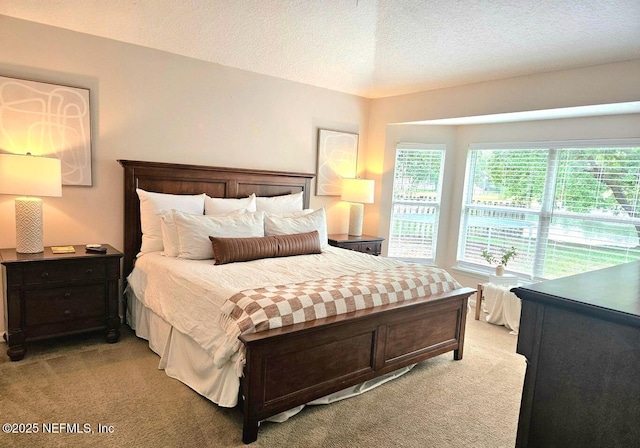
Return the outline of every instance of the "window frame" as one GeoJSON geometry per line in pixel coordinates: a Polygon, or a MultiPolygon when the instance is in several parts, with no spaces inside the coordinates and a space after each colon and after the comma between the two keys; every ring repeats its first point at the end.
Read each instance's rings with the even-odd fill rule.
{"type": "Polygon", "coordinates": [[[554,204],[559,168],[558,158],[560,150],[577,149],[616,148],[627,147],[640,148],[640,139],[634,138],[624,139],[564,140],[558,141],[478,143],[472,143],[468,146],[465,173],[465,180],[460,212],[461,213],[456,261],[457,267],[464,270],[486,273],[493,273],[493,267],[463,260],[464,252],[466,245],[467,227],[471,210],[504,212],[509,213],[516,212],[523,215],[536,216],[538,225],[531,273],[511,272],[523,280],[530,281],[548,280],[543,275],[544,260],[549,238],[549,232],[552,219],[564,218],[577,219],[590,222],[601,222],[640,225],[640,218],[630,218],[591,216],[582,213],[563,211],[554,208],[554,204]],[[479,150],[543,150],[548,152],[547,163],[547,173],[544,184],[540,209],[507,207],[475,204],[470,203],[473,197],[472,193],[473,183],[470,175],[474,172],[472,152],[479,150]],[[540,245],[544,246],[543,250],[538,250],[540,245]]]}
{"type": "Polygon", "coordinates": [[[437,245],[439,224],[441,207],[442,193],[447,152],[447,145],[443,143],[431,143],[401,142],[396,144],[394,159],[394,163],[391,198],[389,212],[389,238],[387,251],[387,255],[392,258],[404,261],[424,264],[435,265],[435,261],[437,253],[437,245]],[[442,157],[439,170],[435,201],[412,201],[404,200],[396,201],[396,171],[399,152],[404,150],[411,151],[436,151],[440,152],[442,157]],[[432,257],[418,257],[396,256],[390,255],[392,251],[394,222],[394,211],[396,205],[416,205],[430,207],[434,209],[434,219],[432,235],[431,253],[432,257]]]}

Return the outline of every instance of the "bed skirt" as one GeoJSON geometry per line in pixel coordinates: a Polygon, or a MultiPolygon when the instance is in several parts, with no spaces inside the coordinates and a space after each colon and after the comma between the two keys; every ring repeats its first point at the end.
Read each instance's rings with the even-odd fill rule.
{"type": "MultiPolygon", "coordinates": [[[[240,380],[236,374],[234,363],[230,362],[221,368],[215,367],[212,357],[188,336],[177,330],[142,303],[131,290],[127,289],[126,293],[127,297],[127,323],[135,332],[138,337],[148,341],[150,349],[160,357],[158,369],[163,369],[169,377],[176,379],[211,401],[222,407],[233,407],[237,405],[240,380]]],[[[412,369],[414,364],[374,379],[329,395],[308,403],[308,405],[328,404],[364,393],[400,376],[412,369]]],[[[302,410],[304,405],[273,416],[265,420],[282,423],[302,410]]]]}
{"type": "Polygon", "coordinates": [[[237,403],[240,380],[237,375],[232,362],[220,368],[215,367],[213,360],[206,352],[189,337],[177,330],[152,311],[144,306],[129,290],[127,296],[127,323],[134,330],[137,336],[148,341],[150,349],[160,356],[159,369],[163,369],[167,375],[180,381],[218,405],[224,407],[235,407],[237,403]]]}

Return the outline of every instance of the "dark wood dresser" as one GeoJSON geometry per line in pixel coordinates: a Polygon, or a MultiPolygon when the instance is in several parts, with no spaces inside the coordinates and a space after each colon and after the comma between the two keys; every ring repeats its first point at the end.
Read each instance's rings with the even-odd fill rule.
{"type": "Polygon", "coordinates": [[[27,341],[95,330],[106,330],[106,341],[112,343],[118,341],[120,334],[120,321],[118,312],[119,296],[120,260],[123,254],[106,244],[107,252],[103,254],[86,252],[84,246],[75,246],[75,253],[53,254],[49,246],[40,254],[21,254],[12,249],[0,249],[0,256],[4,286],[6,339],[9,347],[6,353],[13,362],[24,358],[27,341]]]}
{"type": "Polygon", "coordinates": [[[357,251],[374,255],[380,255],[382,246],[383,238],[368,235],[354,236],[346,234],[328,234],[328,241],[329,245],[346,249],[357,251]]]}
{"type": "Polygon", "coordinates": [[[514,293],[523,300],[517,351],[528,359],[519,419],[516,447],[640,447],[640,261],[601,270],[512,289],[514,293]]]}

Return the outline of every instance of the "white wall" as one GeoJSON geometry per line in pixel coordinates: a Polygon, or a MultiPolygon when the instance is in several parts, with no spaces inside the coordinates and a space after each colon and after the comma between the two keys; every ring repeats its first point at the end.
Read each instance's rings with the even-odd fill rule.
{"type": "MultiPolygon", "coordinates": [[[[367,144],[369,100],[362,98],[106,39],[12,18],[0,15],[0,75],[91,88],[93,187],[63,187],[62,198],[44,198],[44,245],[86,244],[91,242],[106,243],[123,249],[123,207],[122,170],[117,159],[142,160],[315,173],[317,157],[317,128],[323,128],[360,133],[359,160],[364,168],[367,144]]],[[[329,232],[345,232],[348,228],[348,210],[337,197],[311,197],[311,207],[327,206],[329,232]]],[[[15,247],[14,196],[0,195],[0,247],[15,247]]]]}
{"type": "MultiPolygon", "coordinates": [[[[473,142],[528,141],[622,138],[640,137],[640,114],[469,126],[402,125],[397,123],[443,118],[460,117],[620,102],[640,101],[640,60],[488,82],[403,96],[372,100],[370,116],[367,176],[376,180],[376,203],[367,206],[364,229],[366,233],[375,234],[388,238],[395,149],[398,142],[405,141],[447,144],[447,150],[436,263],[443,268],[452,269],[456,261],[458,232],[468,145],[473,142]]],[[[454,270],[457,279],[467,286],[474,286],[484,277],[454,270]]]]}
{"type": "MultiPolygon", "coordinates": [[[[319,127],[360,133],[360,159],[364,167],[367,144],[367,124],[369,100],[150,49],[7,17],[0,15],[0,73],[9,76],[91,88],[93,171],[94,186],[90,187],[63,187],[62,198],[45,198],[45,245],[79,244],[92,241],[108,243],[122,249],[122,170],[117,159],[147,160],[315,173],[317,157],[317,131],[319,127]]],[[[13,197],[0,194],[0,247],[13,247],[15,243],[13,197]]],[[[349,225],[340,214],[337,197],[314,197],[312,207],[328,206],[330,232],[345,231],[349,225]]]]}

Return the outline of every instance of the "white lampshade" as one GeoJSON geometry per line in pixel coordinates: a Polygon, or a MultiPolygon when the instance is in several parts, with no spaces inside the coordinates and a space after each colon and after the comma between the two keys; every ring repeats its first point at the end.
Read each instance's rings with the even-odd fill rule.
{"type": "Polygon", "coordinates": [[[58,197],[62,196],[61,179],[61,163],[59,159],[50,158],[26,155],[6,154],[0,154],[0,193],[24,196],[51,196],[58,197]]]}
{"type": "Polygon", "coordinates": [[[16,222],[16,251],[20,253],[38,253],[43,251],[43,235],[42,200],[34,196],[62,196],[61,177],[61,163],[59,159],[32,156],[28,155],[0,154],[0,194],[7,194],[25,196],[16,198],[15,202],[16,222]]]}
{"type": "Polygon", "coordinates": [[[350,210],[349,231],[349,235],[358,236],[362,236],[362,229],[364,210],[364,203],[374,203],[374,181],[365,179],[343,179],[341,200],[351,202],[350,210]]]}
{"type": "Polygon", "coordinates": [[[342,185],[342,194],[341,198],[343,201],[359,203],[374,203],[374,180],[360,179],[350,179],[344,178],[342,185]]]}

